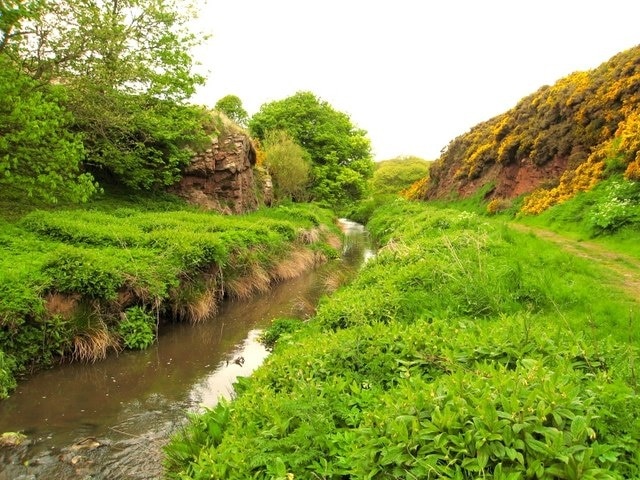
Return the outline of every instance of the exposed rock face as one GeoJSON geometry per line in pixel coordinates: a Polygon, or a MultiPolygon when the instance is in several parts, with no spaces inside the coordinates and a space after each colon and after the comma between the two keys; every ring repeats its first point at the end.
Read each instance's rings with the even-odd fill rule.
{"type": "Polygon", "coordinates": [[[258,206],[257,188],[253,170],[256,160],[256,151],[250,139],[246,134],[239,132],[227,132],[219,137],[213,139],[210,147],[204,153],[198,154],[193,158],[191,164],[185,168],[182,180],[172,187],[172,191],[192,203],[227,214],[237,214],[255,210],[258,206]]]}
{"type": "Polygon", "coordinates": [[[473,179],[456,179],[455,170],[456,165],[449,165],[448,169],[437,172],[432,171],[432,176],[437,176],[437,182],[433,182],[427,195],[429,199],[445,198],[454,191],[461,199],[469,196],[488,183],[494,183],[495,187],[487,194],[487,198],[513,198],[525,193],[529,193],[540,187],[546,186],[551,182],[557,181],[568,166],[568,158],[557,156],[550,161],[542,165],[537,165],[527,158],[521,160],[508,165],[493,164],[484,170],[481,175],[473,179]]]}

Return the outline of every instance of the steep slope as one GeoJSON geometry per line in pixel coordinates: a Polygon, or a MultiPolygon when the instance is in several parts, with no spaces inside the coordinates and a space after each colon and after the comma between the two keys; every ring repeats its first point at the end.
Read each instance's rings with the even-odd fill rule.
{"type": "Polygon", "coordinates": [[[544,86],[534,93],[524,98],[512,109],[476,126],[453,140],[430,169],[430,179],[413,197],[427,199],[454,197],[466,197],[489,184],[487,198],[504,199],[537,191],[524,202],[524,211],[536,212],[571,196],[578,191],[589,189],[607,172],[622,171],[629,178],[639,178],[640,163],[636,156],[640,140],[640,45],[615,56],[592,71],[572,73],[552,86],[544,86]]]}

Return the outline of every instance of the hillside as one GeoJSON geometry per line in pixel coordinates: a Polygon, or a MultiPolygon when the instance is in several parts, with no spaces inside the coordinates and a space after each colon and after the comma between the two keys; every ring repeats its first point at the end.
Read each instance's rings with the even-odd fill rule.
{"type": "Polygon", "coordinates": [[[426,199],[463,198],[473,195],[482,187],[487,199],[510,199],[535,192],[524,200],[522,210],[529,213],[537,213],[582,191],[590,189],[603,177],[616,172],[623,173],[627,179],[638,179],[640,175],[640,159],[636,156],[640,145],[637,133],[640,129],[640,45],[617,55],[593,70],[573,73],[561,79],[552,86],[544,86],[534,93],[524,98],[510,110],[475,126],[469,131],[452,140],[441,156],[430,168],[430,179],[423,188],[418,188],[411,198],[426,199]]]}
{"type": "Polygon", "coordinates": [[[428,175],[430,162],[426,160],[416,157],[409,156],[407,157],[402,157],[376,162],[371,184],[373,192],[377,194],[396,194],[410,186],[415,182],[428,175]]]}

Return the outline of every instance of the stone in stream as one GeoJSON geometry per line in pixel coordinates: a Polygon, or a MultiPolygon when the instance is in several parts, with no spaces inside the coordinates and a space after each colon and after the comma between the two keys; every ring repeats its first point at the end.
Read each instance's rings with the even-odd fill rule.
{"type": "Polygon", "coordinates": [[[0,447],[13,447],[20,446],[28,440],[27,436],[18,432],[5,432],[0,435],[0,447]]]}

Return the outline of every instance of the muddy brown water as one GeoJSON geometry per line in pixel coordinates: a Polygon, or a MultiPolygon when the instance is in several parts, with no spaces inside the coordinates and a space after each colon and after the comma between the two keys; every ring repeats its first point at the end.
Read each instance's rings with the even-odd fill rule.
{"type": "Polygon", "coordinates": [[[177,324],[164,327],[155,345],[142,352],[123,352],[93,364],[68,364],[38,373],[21,382],[10,398],[0,402],[0,432],[17,431],[25,433],[30,440],[23,446],[0,448],[0,480],[66,479],[162,479],[162,448],[173,434],[186,422],[187,414],[216,404],[221,397],[233,396],[233,384],[238,376],[247,376],[264,361],[269,352],[257,341],[261,330],[279,316],[301,315],[300,305],[315,304],[322,292],[323,279],[331,269],[356,268],[373,255],[365,230],[358,224],[344,220],[340,223],[347,235],[343,259],[291,281],[278,284],[269,292],[246,301],[226,301],[216,318],[198,325],[177,324]]]}

